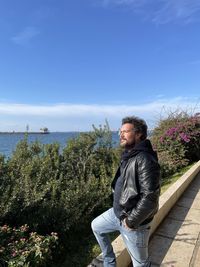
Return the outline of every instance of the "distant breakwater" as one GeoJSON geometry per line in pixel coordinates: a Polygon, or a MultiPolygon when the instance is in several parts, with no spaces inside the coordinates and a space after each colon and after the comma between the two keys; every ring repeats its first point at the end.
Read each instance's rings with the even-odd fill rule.
{"type": "Polygon", "coordinates": [[[49,132],[0,132],[0,134],[12,134],[10,135],[17,134],[49,134],[49,132]]]}

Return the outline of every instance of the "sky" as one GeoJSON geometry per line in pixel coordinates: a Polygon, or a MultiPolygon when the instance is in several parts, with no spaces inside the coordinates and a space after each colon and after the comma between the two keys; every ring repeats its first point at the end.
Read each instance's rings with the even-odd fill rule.
{"type": "Polygon", "coordinates": [[[146,120],[150,128],[155,127],[161,119],[176,110],[183,110],[191,113],[200,112],[200,0],[17,0],[0,0],[0,131],[24,131],[29,124],[29,131],[36,131],[43,127],[47,127],[51,131],[84,131],[92,129],[92,124],[97,126],[104,125],[106,119],[109,123],[111,130],[117,130],[120,126],[122,117],[133,115],[141,117],[146,120]]]}

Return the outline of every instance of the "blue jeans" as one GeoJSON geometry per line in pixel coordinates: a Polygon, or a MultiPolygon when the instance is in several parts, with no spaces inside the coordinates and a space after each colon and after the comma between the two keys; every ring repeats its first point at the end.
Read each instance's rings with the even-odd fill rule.
{"type": "Polygon", "coordinates": [[[150,263],[148,255],[148,246],[150,231],[150,223],[139,227],[135,230],[131,230],[127,229],[121,224],[119,219],[115,216],[113,208],[111,208],[93,220],[91,225],[94,234],[101,248],[103,256],[104,263],[104,267],[116,267],[116,260],[108,233],[116,231],[120,232],[127,249],[129,253],[134,267],[146,267],[150,266],[150,263]]]}

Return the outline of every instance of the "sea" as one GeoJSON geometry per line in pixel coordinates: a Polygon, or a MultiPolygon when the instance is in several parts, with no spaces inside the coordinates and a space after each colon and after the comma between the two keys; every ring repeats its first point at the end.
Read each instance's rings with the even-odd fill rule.
{"type": "MultiPolygon", "coordinates": [[[[44,134],[41,133],[35,134],[28,133],[28,142],[31,143],[37,140],[43,144],[46,144],[59,143],[61,151],[67,144],[68,140],[76,137],[81,133],[77,132],[50,132],[52,133],[44,134]]],[[[1,133],[0,136],[0,154],[4,155],[7,158],[11,157],[14,150],[15,150],[17,143],[25,138],[25,134],[23,133],[1,133]]],[[[114,146],[115,146],[119,143],[119,139],[117,133],[118,132],[112,132],[113,147],[114,146]]]]}

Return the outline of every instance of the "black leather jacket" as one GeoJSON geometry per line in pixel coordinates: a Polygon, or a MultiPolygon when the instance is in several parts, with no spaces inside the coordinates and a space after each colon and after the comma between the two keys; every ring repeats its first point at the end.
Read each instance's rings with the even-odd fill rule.
{"type": "Polygon", "coordinates": [[[121,174],[124,180],[123,186],[120,199],[120,206],[122,207],[122,211],[120,216],[120,220],[126,219],[127,225],[131,228],[136,228],[140,225],[146,224],[152,220],[154,216],[158,209],[158,203],[160,192],[160,166],[159,166],[156,153],[153,150],[151,144],[149,140],[145,140],[135,147],[131,157],[129,158],[125,167],[121,171],[119,166],[119,168],[112,183],[112,187],[114,191],[116,181],[121,174]]]}

